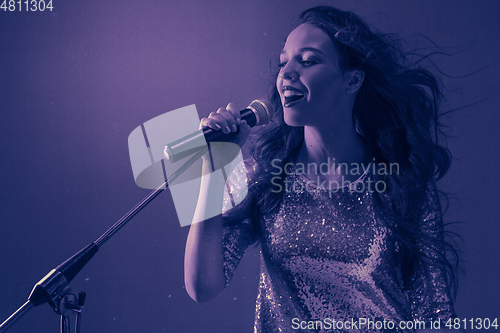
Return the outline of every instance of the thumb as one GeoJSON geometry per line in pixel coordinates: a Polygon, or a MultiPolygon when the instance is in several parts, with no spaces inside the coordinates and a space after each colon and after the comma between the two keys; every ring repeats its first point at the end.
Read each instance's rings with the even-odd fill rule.
{"type": "Polygon", "coordinates": [[[241,137],[245,139],[246,142],[246,139],[249,135],[251,131],[251,129],[250,125],[248,125],[247,121],[242,119],[240,125],[239,124],[239,129],[241,137]]]}
{"type": "Polygon", "coordinates": [[[249,134],[251,130],[251,128],[248,124],[246,120],[242,119],[240,125],[240,131],[241,131],[246,134],[249,134]]]}
{"type": "Polygon", "coordinates": [[[239,126],[239,132],[237,136],[235,141],[234,141],[238,146],[242,147],[246,141],[251,131],[251,128],[246,121],[247,120],[242,119],[239,126]]]}

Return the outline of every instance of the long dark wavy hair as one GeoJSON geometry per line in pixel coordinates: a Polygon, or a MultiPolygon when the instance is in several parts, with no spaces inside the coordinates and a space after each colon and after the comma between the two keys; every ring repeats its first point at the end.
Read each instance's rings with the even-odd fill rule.
{"type": "MultiPolygon", "coordinates": [[[[382,181],[387,185],[385,193],[373,192],[379,212],[395,239],[395,256],[402,273],[402,288],[412,288],[423,274],[428,264],[439,265],[445,269],[448,285],[456,286],[455,267],[446,259],[445,250],[450,250],[458,261],[457,253],[451,245],[444,241],[444,230],[438,230],[438,237],[427,240],[429,248],[434,252],[429,256],[419,251],[424,230],[421,221],[422,208],[428,198],[428,189],[434,187],[434,181],[444,176],[450,167],[451,155],[448,149],[438,143],[438,137],[441,133],[438,118],[442,95],[440,86],[434,75],[420,66],[420,59],[412,63],[392,35],[373,32],[363,20],[353,13],[326,6],[318,6],[302,12],[298,25],[306,23],[319,28],[330,37],[341,56],[340,65],[343,70],[361,70],[366,74],[352,111],[353,124],[357,129],[370,153],[378,164],[399,164],[398,174],[385,175],[373,174],[374,181],[382,181]]],[[[275,193],[276,179],[285,180],[285,173],[271,182],[271,178],[275,176],[277,161],[281,161],[282,170],[300,146],[303,138],[303,127],[290,127],[283,121],[283,109],[275,83],[270,100],[276,110],[273,122],[257,134],[252,153],[255,162],[254,171],[250,174],[249,195],[232,213],[228,225],[239,218],[252,218],[254,222],[254,240],[258,240],[260,217],[278,211],[283,193],[275,193]]]]}

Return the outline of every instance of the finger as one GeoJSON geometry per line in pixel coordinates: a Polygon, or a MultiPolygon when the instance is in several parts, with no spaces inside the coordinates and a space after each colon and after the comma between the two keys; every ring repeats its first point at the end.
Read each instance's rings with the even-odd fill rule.
{"type": "Polygon", "coordinates": [[[216,113],[214,112],[210,113],[209,117],[210,123],[215,125],[216,122],[220,127],[220,130],[225,134],[227,134],[231,132],[231,123],[229,123],[228,118],[232,118],[232,116],[228,111],[223,108],[220,108],[216,113]]]}
{"type": "Polygon", "coordinates": [[[236,132],[237,130],[237,123],[235,117],[231,111],[226,109],[219,109],[217,112],[217,114],[219,114],[225,118],[228,124],[228,128],[230,131],[231,132],[236,132]]]}
{"type": "Polygon", "coordinates": [[[229,103],[226,108],[232,114],[235,119],[237,125],[240,125],[241,121],[241,117],[239,109],[238,109],[234,103],[229,103]]]}
{"type": "Polygon", "coordinates": [[[245,143],[247,140],[248,136],[249,136],[251,131],[251,127],[247,124],[246,120],[242,119],[240,124],[239,127],[239,133],[234,142],[235,143],[239,146],[242,147],[245,143]]]}
{"type": "Polygon", "coordinates": [[[216,130],[220,130],[221,128],[221,126],[212,118],[205,118],[205,117],[201,119],[199,128],[201,129],[204,128],[210,128],[216,130]]]}
{"type": "Polygon", "coordinates": [[[246,136],[247,135],[249,134],[251,130],[251,126],[249,125],[248,125],[247,121],[243,119],[240,124],[240,133],[241,133],[246,136]]]}

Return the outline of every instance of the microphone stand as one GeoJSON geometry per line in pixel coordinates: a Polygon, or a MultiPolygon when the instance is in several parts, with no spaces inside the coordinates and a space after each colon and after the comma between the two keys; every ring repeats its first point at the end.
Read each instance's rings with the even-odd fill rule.
{"type": "Polygon", "coordinates": [[[34,307],[48,302],[52,306],[56,313],[61,314],[61,333],[69,333],[69,315],[77,311],[75,331],[79,332],[81,313],[84,309],[83,305],[85,298],[85,293],[80,293],[78,299],[68,286],[73,279],[92,258],[103,244],[109,240],[115,234],[140,211],[154,199],[184,172],[208,151],[208,148],[203,148],[199,150],[177,170],[161,185],[147,196],[128,212],[94,242],[88,245],[69,258],[51,271],[35,285],[26,302],[6,320],[0,326],[0,333],[5,332],[16,322],[30,310],[34,307]]]}

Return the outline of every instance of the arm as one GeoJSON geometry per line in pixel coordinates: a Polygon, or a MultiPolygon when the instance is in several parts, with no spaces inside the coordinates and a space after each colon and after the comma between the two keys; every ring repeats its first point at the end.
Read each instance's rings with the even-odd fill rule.
{"type": "MultiPolygon", "coordinates": [[[[450,294],[446,270],[440,259],[445,255],[444,230],[438,192],[433,182],[428,185],[427,190],[426,201],[423,205],[421,215],[420,224],[421,222],[422,237],[418,240],[418,244],[423,255],[423,274],[421,282],[412,287],[408,292],[409,299],[412,305],[412,310],[414,319],[425,321],[441,319],[441,330],[430,330],[433,332],[464,332],[459,330],[449,330],[442,326],[450,318],[456,317],[452,298],[450,294]]],[[[429,332],[429,330],[417,330],[417,332],[429,332]]]]}
{"type": "MultiPolygon", "coordinates": [[[[188,294],[197,302],[207,301],[213,298],[224,289],[226,282],[224,263],[223,230],[223,219],[221,214],[223,205],[225,183],[216,173],[212,173],[212,162],[217,165],[224,165],[223,161],[228,159],[221,155],[227,155],[228,151],[223,149],[219,150],[212,148],[212,161],[209,156],[204,156],[203,170],[199,198],[186,243],[184,266],[185,283],[188,294]],[[215,208],[218,214],[213,214],[215,208]],[[215,215],[214,217],[206,218],[215,215]]],[[[209,118],[203,118],[199,127],[209,127],[216,130],[220,129],[225,133],[234,132],[239,124],[239,133],[233,141],[241,147],[250,133],[250,128],[245,121],[241,121],[238,110],[232,103],[225,108],[220,108],[217,113],[211,113],[209,118]]]]}
{"type": "MultiPolygon", "coordinates": [[[[194,217],[194,221],[202,221],[191,225],[186,244],[184,265],[186,289],[191,298],[197,302],[201,302],[209,300],[213,298],[223,289],[224,285],[222,238],[222,218],[221,214],[203,221],[203,217],[208,209],[208,205],[217,205],[222,208],[224,185],[209,173],[205,173],[202,179],[199,198],[194,217]],[[213,193],[220,193],[220,196],[213,196],[213,193]],[[212,194],[211,200],[208,200],[210,194],[212,194]]],[[[209,162],[204,161],[204,171],[208,168],[209,162]]]]}

